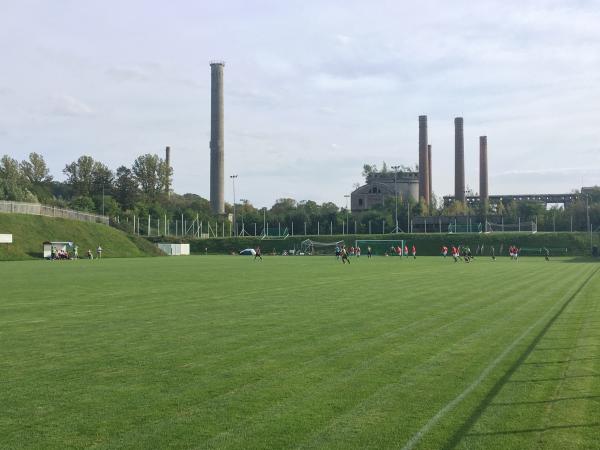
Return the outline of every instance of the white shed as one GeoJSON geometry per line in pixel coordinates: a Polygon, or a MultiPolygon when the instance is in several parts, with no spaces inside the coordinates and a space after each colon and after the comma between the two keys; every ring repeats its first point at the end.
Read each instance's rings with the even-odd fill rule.
{"type": "Polygon", "coordinates": [[[190,255],[190,244],[184,244],[162,243],[158,243],[157,246],[166,254],[170,256],[175,256],[190,255]]]}

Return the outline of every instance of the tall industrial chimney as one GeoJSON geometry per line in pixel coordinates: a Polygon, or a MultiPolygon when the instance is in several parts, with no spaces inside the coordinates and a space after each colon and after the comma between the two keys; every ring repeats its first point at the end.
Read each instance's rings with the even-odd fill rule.
{"type": "Polygon", "coordinates": [[[425,203],[429,204],[430,197],[429,186],[428,144],[427,117],[428,116],[422,115],[419,118],[419,200],[424,199],[425,203]]]}
{"type": "Polygon", "coordinates": [[[166,171],[165,188],[165,192],[169,197],[170,195],[171,184],[170,181],[170,173],[171,169],[170,158],[170,148],[168,145],[165,150],[165,159],[166,171]]]}
{"type": "Polygon", "coordinates": [[[464,145],[463,122],[463,117],[458,117],[454,119],[455,129],[455,200],[465,202],[465,183],[464,160],[464,145]]]}
{"type": "Polygon", "coordinates": [[[211,154],[210,169],[210,203],[212,212],[216,214],[224,214],[224,116],[223,93],[223,74],[224,62],[210,62],[211,72],[211,127],[210,150],[211,154]]]}
{"type": "Polygon", "coordinates": [[[429,201],[431,201],[433,195],[432,184],[432,158],[431,151],[432,147],[429,143],[428,146],[428,176],[429,196],[429,201]]]}
{"type": "Polygon", "coordinates": [[[488,173],[487,150],[487,136],[479,136],[480,154],[480,186],[479,188],[481,205],[484,206],[488,201],[489,192],[488,189],[488,173]]]}

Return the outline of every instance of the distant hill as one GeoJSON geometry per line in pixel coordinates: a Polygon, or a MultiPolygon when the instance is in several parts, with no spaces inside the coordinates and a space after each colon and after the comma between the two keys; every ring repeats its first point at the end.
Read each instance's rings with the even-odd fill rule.
{"type": "Polygon", "coordinates": [[[63,219],[38,216],[0,213],[0,234],[8,233],[13,234],[13,244],[0,244],[0,260],[18,260],[42,258],[43,241],[72,241],[78,245],[80,257],[84,256],[88,249],[95,250],[99,244],[103,249],[103,257],[129,257],[158,256],[163,254],[154,245],[145,239],[129,235],[106,225],[63,219]]]}

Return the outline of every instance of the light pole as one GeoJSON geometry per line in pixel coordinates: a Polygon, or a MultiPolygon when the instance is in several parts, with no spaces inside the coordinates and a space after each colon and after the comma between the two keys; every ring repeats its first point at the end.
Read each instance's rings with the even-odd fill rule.
{"type": "Polygon", "coordinates": [[[236,174],[230,175],[230,177],[232,179],[233,191],[233,217],[234,231],[234,235],[237,237],[236,215],[236,208],[235,187],[235,179],[239,176],[236,174]]]}
{"type": "Polygon", "coordinates": [[[394,185],[395,207],[395,228],[392,232],[397,233],[399,232],[398,221],[398,202],[397,181],[397,172],[400,167],[401,166],[396,165],[395,166],[391,166],[391,167],[394,171],[394,185]]]}
{"type": "Polygon", "coordinates": [[[244,221],[244,215],[245,205],[248,200],[246,199],[240,199],[242,211],[242,229],[241,233],[243,237],[244,236],[246,235],[244,221]]]}
{"type": "Polygon", "coordinates": [[[590,237],[590,252],[592,252],[593,242],[592,231],[590,223],[589,203],[589,194],[586,194],[586,206],[587,226],[590,237]]]}
{"type": "Polygon", "coordinates": [[[348,204],[348,200],[350,197],[351,196],[347,194],[343,196],[346,198],[346,234],[349,234],[349,213],[348,204]]]}

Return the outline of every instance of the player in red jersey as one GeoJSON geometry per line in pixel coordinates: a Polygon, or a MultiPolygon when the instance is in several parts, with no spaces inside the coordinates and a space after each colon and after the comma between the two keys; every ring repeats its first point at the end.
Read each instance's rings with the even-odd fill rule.
{"type": "Polygon", "coordinates": [[[412,254],[414,259],[416,259],[416,247],[413,243],[412,250],[412,254]]]}

